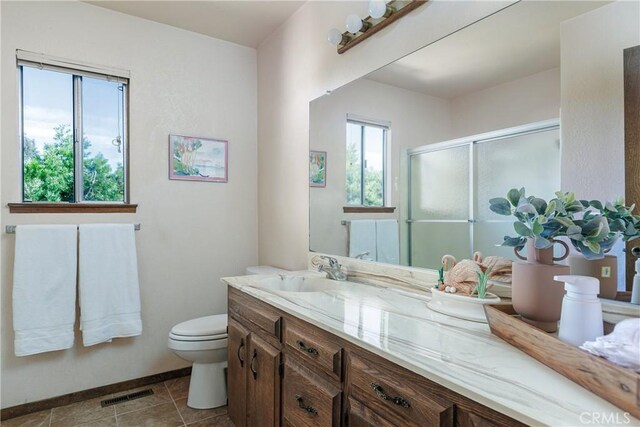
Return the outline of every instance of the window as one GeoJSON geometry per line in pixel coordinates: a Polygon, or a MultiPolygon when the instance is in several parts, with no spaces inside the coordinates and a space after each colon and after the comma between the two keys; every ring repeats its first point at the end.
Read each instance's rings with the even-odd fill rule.
{"type": "Polygon", "coordinates": [[[98,202],[127,203],[127,111],[128,79],[24,60],[18,58],[18,66],[20,89],[20,139],[22,146],[22,202],[64,202],[71,203],[98,202]]]}
{"type": "Polygon", "coordinates": [[[347,120],[346,155],[346,205],[355,205],[369,207],[380,207],[385,206],[386,146],[388,127],[369,123],[347,120]]]}

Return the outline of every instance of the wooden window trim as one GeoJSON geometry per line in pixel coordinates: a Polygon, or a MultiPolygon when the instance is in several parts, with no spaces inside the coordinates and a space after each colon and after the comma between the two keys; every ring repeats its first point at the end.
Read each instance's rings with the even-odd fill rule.
{"type": "Polygon", "coordinates": [[[29,203],[8,203],[9,212],[13,214],[29,214],[52,213],[136,213],[138,204],[106,203],[49,203],[31,202],[29,203]]]}
{"type": "Polygon", "coordinates": [[[343,206],[343,213],[394,213],[396,208],[397,207],[379,207],[357,206],[343,206]]]}

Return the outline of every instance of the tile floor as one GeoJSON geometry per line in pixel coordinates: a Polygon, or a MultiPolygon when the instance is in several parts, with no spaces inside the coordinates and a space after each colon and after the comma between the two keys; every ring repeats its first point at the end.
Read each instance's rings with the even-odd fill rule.
{"type": "Polygon", "coordinates": [[[73,427],[77,426],[90,427],[178,427],[182,426],[197,427],[234,427],[228,416],[226,406],[209,410],[195,410],[186,406],[189,376],[167,381],[153,385],[85,401],[7,420],[1,423],[2,427],[73,427]],[[105,399],[126,394],[147,388],[151,388],[155,394],[149,396],[103,408],[99,403],[105,399]]]}

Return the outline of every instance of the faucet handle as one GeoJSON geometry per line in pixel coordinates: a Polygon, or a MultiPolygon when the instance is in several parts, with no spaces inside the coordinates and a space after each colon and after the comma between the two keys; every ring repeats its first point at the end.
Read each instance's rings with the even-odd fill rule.
{"type": "Polygon", "coordinates": [[[328,260],[330,268],[340,268],[340,264],[338,263],[337,259],[332,257],[326,256],[320,256],[320,258],[328,260]]]}

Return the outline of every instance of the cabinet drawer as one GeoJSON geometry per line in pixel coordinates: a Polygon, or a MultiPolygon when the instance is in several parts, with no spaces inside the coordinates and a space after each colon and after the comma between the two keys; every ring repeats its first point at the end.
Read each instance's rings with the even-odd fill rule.
{"type": "Polygon", "coordinates": [[[264,303],[259,305],[248,297],[241,294],[236,290],[230,287],[229,291],[228,308],[229,315],[242,322],[248,322],[262,329],[263,331],[281,341],[282,333],[282,316],[274,310],[269,309],[264,303]]]}
{"type": "Polygon", "coordinates": [[[288,322],[285,328],[284,341],[287,347],[291,351],[321,368],[334,378],[340,381],[341,377],[342,361],[342,347],[338,345],[327,336],[315,328],[308,326],[299,325],[295,323],[288,322]]]}
{"type": "Polygon", "coordinates": [[[339,388],[326,382],[311,372],[301,367],[288,358],[285,362],[282,396],[283,420],[285,425],[300,426],[317,426],[336,427],[340,425],[341,393],[339,388]]]}
{"type": "Polygon", "coordinates": [[[408,426],[453,426],[454,403],[448,401],[434,393],[425,382],[417,380],[417,375],[406,371],[389,362],[383,361],[374,362],[349,352],[346,385],[348,396],[363,402],[367,402],[367,406],[382,418],[392,420],[397,420],[399,425],[408,426]]]}
{"type": "Polygon", "coordinates": [[[365,405],[355,399],[349,398],[347,405],[348,405],[345,425],[349,427],[396,427],[393,423],[381,417],[365,405]]]}

